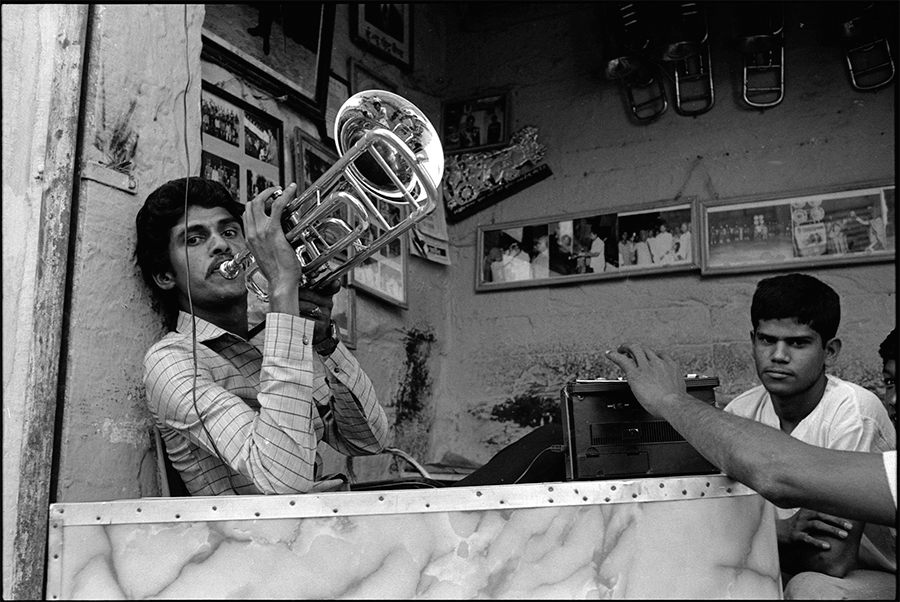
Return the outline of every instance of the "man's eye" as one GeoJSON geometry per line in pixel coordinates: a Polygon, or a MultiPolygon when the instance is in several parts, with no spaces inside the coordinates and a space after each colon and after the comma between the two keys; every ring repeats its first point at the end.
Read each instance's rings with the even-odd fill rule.
{"type": "Polygon", "coordinates": [[[895,385],[895,380],[891,378],[886,378],[882,381],[886,387],[894,387],[895,385]]]}
{"type": "Polygon", "coordinates": [[[202,237],[197,235],[193,235],[195,236],[189,236],[186,241],[187,245],[190,246],[194,246],[202,242],[202,237]]]}
{"type": "Polygon", "coordinates": [[[223,235],[228,238],[232,238],[238,235],[239,231],[235,228],[229,228],[223,231],[223,235]]]}

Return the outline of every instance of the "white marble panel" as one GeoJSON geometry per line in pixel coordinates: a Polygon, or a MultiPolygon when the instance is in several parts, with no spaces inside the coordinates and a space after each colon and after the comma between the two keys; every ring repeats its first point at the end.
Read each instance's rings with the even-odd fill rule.
{"type": "Polygon", "coordinates": [[[722,476],[368,492],[349,492],[299,496],[264,496],[149,499],[79,504],[56,504],[51,507],[47,594],[49,599],[232,598],[504,599],[525,598],[577,599],[594,598],[780,598],[781,588],[772,506],[750,490],[722,476]]]}

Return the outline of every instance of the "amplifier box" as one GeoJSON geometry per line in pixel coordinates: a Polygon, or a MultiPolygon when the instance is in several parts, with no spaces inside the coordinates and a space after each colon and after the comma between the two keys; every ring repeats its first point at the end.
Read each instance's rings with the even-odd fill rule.
{"type": "MultiPolygon", "coordinates": [[[[567,453],[567,480],[595,480],[658,476],[713,474],[720,472],[693,448],[668,422],[647,412],[635,398],[626,380],[581,380],[567,384],[562,390],[561,409],[567,453]]],[[[714,389],[719,383],[717,377],[691,376],[685,378],[687,392],[702,401],[715,405],[714,389]]]]}

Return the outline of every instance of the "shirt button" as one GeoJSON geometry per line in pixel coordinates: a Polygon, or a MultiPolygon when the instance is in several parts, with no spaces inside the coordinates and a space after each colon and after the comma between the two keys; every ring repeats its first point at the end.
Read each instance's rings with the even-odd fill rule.
{"type": "Polygon", "coordinates": [[[308,337],[303,337],[302,340],[303,345],[307,345],[309,342],[309,341],[308,337]]]}
{"type": "Polygon", "coordinates": [[[341,371],[340,367],[336,367],[338,366],[334,367],[334,372],[336,373],[340,373],[341,371]]]}

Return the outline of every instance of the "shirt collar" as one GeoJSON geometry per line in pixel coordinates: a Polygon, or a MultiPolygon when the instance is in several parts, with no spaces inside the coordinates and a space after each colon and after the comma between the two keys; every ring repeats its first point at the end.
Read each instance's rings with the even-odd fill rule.
{"type": "Polygon", "coordinates": [[[227,335],[241,339],[241,337],[223,329],[199,317],[192,318],[191,314],[184,311],[179,311],[176,329],[178,333],[188,336],[190,336],[193,330],[193,322],[196,322],[196,332],[198,342],[206,342],[227,335]]]}

